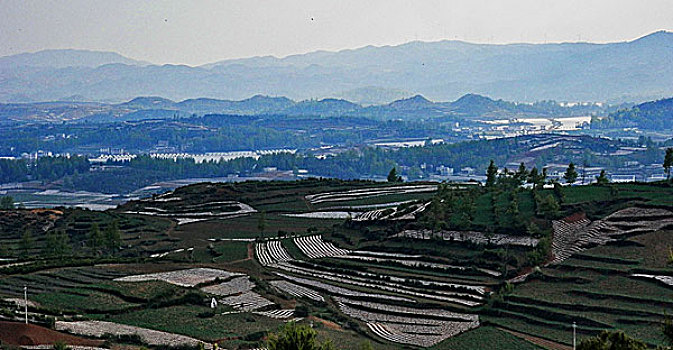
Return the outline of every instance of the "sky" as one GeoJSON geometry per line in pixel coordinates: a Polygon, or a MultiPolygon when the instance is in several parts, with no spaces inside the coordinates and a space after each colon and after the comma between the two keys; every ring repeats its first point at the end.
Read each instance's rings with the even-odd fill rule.
{"type": "Polygon", "coordinates": [[[446,39],[498,44],[521,42],[537,43],[554,42],[610,42],[631,40],[658,30],[673,30],[673,7],[670,0],[476,0],[457,1],[411,0],[318,0],[314,1],[270,0],[165,1],[115,0],[0,0],[0,56],[50,49],[70,48],[118,52],[125,56],[158,64],[177,64],[200,65],[225,59],[272,55],[280,57],[320,50],[334,51],[371,45],[396,45],[415,40],[437,41],[446,39]]]}

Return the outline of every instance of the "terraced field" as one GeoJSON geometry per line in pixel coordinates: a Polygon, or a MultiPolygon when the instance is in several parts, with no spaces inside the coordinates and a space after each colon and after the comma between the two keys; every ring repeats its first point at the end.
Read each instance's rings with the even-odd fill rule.
{"type": "MultiPolygon", "coordinates": [[[[28,286],[30,320],[47,324],[47,317],[58,316],[61,328],[97,338],[103,329],[122,336],[139,327],[145,343],[159,347],[181,340],[196,346],[200,340],[230,349],[263,348],[265,336],[290,320],[313,324],[321,336],[332,339],[339,348],[356,348],[367,338],[376,349],[480,349],[498,343],[502,349],[566,349],[572,342],[572,323],[576,321],[580,338],[596,334],[604,329],[621,329],[654,345],[663,344],[659,329],[665,315],[673,313],[673,266],[668,262],[673,242],[673,204],[667,196],[671,189],[657,185],[612,185],[613,189],[595,186],[566,188],[560,213],[566,218],[546,221],[537,216],[541,234],[481,230],[499,219],[493,214],[506,210],[508,195],[486,193],[477,198],[472,230],[429,229],[422,221],[437,184],[387,184],[325,180],[310,180],[293,183],[202,184],[180,188],[170,193],[134,202],[104,213],[75,210],[18,213],[2,218],[7,226],[22,222],[35,231],[36,243],[27,256],[18,255],[22,230],[0,231],[10,253],[0,263],[0,315],[20,318],[16,304],[28,286]],[[95,222],[103,231],[111,220],[118,220],[124,245],[117,256],[87,254],[87,234],[95,222]],[[65,228],[73,243],[73,256],[66,259],[38,257],[46,242],[45,231],[65,228]],[[531,256],[546,244],[552,248],[538,269],[528,263],[531,256]],[[5,266],[16,265],[37,267],[27,271],[5,266]]],[[[522,220],[536,214],[531,193],[518,192],[522,220]]]]}
{"type": "MultiPolygon", "coordinates": [[[[515,287],[513,293],[506,296],[485,319],[504,328],[535,335],[569,345],[572,341],[572,322],[577,322],[579,334],[583,336],[593,334],[602,329],[620,329],[653,345],[661,344],[662,340],[660,329],[665,315],[673,313],[673,287],[668,283],[673,275],[673,267],[667,261],[673,242],[673,231],[658,231],[639,234],[613,243],[592,248],[583,249],[581,254],[575,254],[561,261],[555,259],[553,264],[530,276],[526,282],[515,287]]],[[[614,215],[613,220],[622,215],[614,215]]]]}

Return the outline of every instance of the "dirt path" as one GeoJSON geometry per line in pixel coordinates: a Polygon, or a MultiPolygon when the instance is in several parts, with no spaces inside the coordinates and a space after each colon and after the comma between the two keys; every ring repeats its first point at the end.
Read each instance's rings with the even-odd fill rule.
{"type": "Polygon", "coordinates": [[[253,260],[254,256],[254,254],[253,243],[249,243],[247,246],[247,256],[245,259],[241,259],[233,261],[228,262],[226,263],[227,265],[232,264],[234,264],[251,260],[253,260]]]}
{"type": "Polygon", "coordinates": [[[497,329],[507,332],[517,337],[525,340],[542,347],[546,349],[555,350],[572,350],[572,347],[545,339],[522,333],[498,327],[497,329]]]}
{"type": "Polygon", "coordinates": [[[176,222],[174,220],[170,220],[170,225],[166,232],[167,236],[172,237],[173,237],[172,235],[177,227],[178,226],[176,222]]]}

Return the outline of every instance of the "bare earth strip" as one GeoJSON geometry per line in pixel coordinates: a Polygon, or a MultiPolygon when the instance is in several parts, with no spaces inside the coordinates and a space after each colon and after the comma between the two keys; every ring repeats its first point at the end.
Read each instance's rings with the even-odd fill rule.
{"type": "Polygon", "coordinates": [[[572,350],[573,347],[558,343],[548,340],[536,337],[526,334],[498,327],[499,330],[507,332],[517,337],[525,340],[542,347],[546,349],[555,350],[572,350]]]}

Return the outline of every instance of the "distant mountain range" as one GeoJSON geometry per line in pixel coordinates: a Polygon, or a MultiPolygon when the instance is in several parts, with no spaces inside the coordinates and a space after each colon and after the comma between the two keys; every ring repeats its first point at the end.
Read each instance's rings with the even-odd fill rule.
{"type": "Polygon", "coordinates": [[[673,33],[661,31],[633,41],[604,44],[578,43],[548,44],[513,44],[505,45],[475,44],[458,41],[413,42],[397,46],[369,47],[335,52],[316,52],[282,58],[260,57],[222,61],[198,67],[179,65],[154,65],[129,59],[114,53],[68,50],[52,50],[0,58],[0,102],[26,102],[64,100],[72,101],[120,102],[129,100],[136,96],[161,96],[174,100],[201,98],[240,100],[256,95],[285,96],[295,100],[318,99],[337,96],[367,105],[385,103],[419,93],[433,100],[453,100],[467,93],[475,93],[515,101],[535,101],[552,99],[559,101],[645,101],[673,95],[673,33]]]}
{"type": "Polygon", "coordinates": [[[138,97],[126,102],[115,104],[95,102],[72,102],[64,101],[33,103],[16,103],[0,104],[0,122],[23,121],[55,122],[70,121],[88,121],[101,122],[177,118],[209,114],[232,115],[275,115],[325,117],[343,116],[348,117],[361,117],[385,120],[397,119],[412,120],[461,121],[479,119],[502,119],[532,117],[554,117],[598,114],[605,115],[611,109],[616,107],[597,104],[566,105],[549,101],[530,104],[508,102],[474,94],[468,94],[452,102],[433,102],[420,95],[397,100],[387,104],[367,106],[341,99],[304,100],[297,102],[285,97],[273,97],[258,95],[239,101],[202,98],[185,100],[177,102],[161,97],[138,97]]]}

